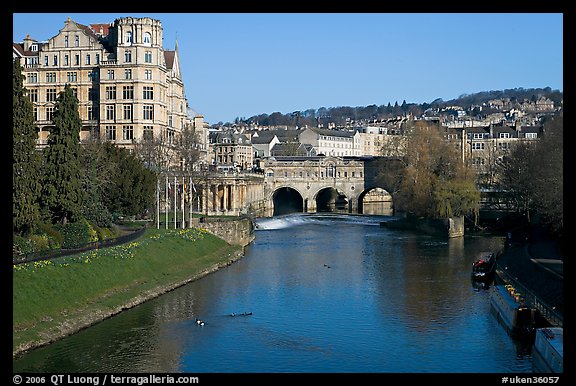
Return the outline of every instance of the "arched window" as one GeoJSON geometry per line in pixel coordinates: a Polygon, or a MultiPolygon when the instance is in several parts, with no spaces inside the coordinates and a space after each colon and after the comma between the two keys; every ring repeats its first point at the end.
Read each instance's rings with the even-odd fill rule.
{"type": "Polygon", "coordinates": [[[151,45],[151,37],[150,33],[146,32],[144,34],[144,44],[151,45]]]}
{"type": "Polygon", "coordinates": [[[132,32],[131,31],[127,31],[125,37],[126,35],[126,43],[131,44],[132,44],[132,40],[133,40],[132,36],[132,32]]]}

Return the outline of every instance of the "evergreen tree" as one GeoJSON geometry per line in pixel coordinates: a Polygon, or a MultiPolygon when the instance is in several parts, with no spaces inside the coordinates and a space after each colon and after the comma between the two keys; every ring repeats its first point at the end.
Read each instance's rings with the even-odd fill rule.
{"type": "Polygon", "coordinates": [[[39,219],[39,198],[41,186],[39,179],[39,155],[35,149],[37,138],[37,133],[33,115],[33,104],[25,94],[26,90],[23,85],[24,78],[19,61],[15,61],[13,67],[13,232],[23,235],[30,233],[39,219]]]}
{"type": "Polygon", "coordinates": [[[111,183],[107,188],[103,196],[104,203],[110,212],[120,213],[127,216],[134,215],[139,215],[154,204],[155,191],[156,187],[157,177],[156,173],[146,168],[141,160],[133,153],[128,152],[126,149],[119,148],[109,143],[105,143],[105,149],[108,155],[107,159],[117,165],[111,172],[111,183]]]}
{"type": "Polygon", "coordinates": [[[84,196],[81,181],[81,171],[80,158],[82,149],[79,140],[79,134],[81,126],[81,121],[78,110],[78,101],[68,83],[59,95],[55,107],[53,121],[54,125],[48,138],[48,146],[45,152],[45,176],[42,201],[43,205],[49,210],[53,223],[60,223],[64,225],[69,221],[78,220],[84,196]]]}

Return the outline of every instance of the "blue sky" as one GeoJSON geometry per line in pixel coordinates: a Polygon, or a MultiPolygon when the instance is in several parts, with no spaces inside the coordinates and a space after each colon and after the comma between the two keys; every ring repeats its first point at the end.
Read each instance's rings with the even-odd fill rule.
{"type": "Polygon", "coordinates": [[[559,13],[445,13],[310,13],[214,13],[140,13],[122,14],[100,13],[15,13],[13,17],[13,41],[20,43],[27,34],[38,41],[45,41],[58,33],[68,16],[80,24],[110,23],[119,17],[151,17],[162,21],[164,32],[164,49],[173,49],[177,38],[186,96],[190,106],[203,115],[209,123],[233,121],[235,117],[248,117],[261,113],[288,112],[324,107],[378,105],[403,101],[421,103],[440,98],[447,100],[476,92],[521,87],[549,87],[563,91],[563,15],[559,13]]]}

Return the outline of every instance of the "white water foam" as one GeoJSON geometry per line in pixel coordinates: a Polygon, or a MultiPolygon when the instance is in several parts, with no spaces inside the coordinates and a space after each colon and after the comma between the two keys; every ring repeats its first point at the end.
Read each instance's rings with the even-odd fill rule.
{"type": "Polygon", "coordinates": [[[260,218],[256,219],[256,230],[272,230],[283,229],[301,225],[309,224],[332,225],[336,223],[371,225],[379,225],[384,218],[388,218],[388,216],[368,216],[356,215],[334,214],[293,214],[277,216],[269,218],[260,218]]]}

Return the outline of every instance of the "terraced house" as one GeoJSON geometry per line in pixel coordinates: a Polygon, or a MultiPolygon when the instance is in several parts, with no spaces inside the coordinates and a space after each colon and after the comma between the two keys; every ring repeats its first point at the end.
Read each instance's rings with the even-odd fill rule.
{"type": "Polygon", "coordinates": [[[162,25],[160,21],[149,18],[126,17],[117,19],[112,24],[100,24],[82,25],[68,18],[58,33],[47,41],[37,41],[28,36],[20,43],[13,43],[13,60],[19,60],[24,68],[25,86],[34,105],[34,114],[39,130],[38,147],[45,147],[51,129],[55,103],[58,95],[67,83],[71,85],[79,101],[79,111],[82,122],[80,140],[84,141],[91,137],[96,137],[110,141],[120,146],[129,148],[142,139],[164,136],[169,143],[181,132],[186,124],[187,106],[180,69],[177,41],[174,50],[167,50],[162,47],[162,25]]]}

